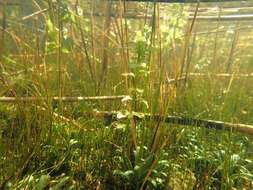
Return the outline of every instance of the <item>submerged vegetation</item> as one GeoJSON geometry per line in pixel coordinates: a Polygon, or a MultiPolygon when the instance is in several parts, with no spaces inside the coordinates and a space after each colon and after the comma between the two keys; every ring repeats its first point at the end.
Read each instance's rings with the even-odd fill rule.
{"type": "Polygon", "coordinates": [[[246,2],[179,4],[148,3],[101,0],[24,0],[14,2],[0,1],[0,175],[0,189],[32,189],[36,190],[79,189],[147,189],[202,190],[207,189],[218,190],[253,189],[253,126],[253,85],[252,23],[248,20],[222,21],[223,15],[239,13],[243,14],[252,9],[252,3],[246,2]],[[191,119],[210,120],[235,124],[241,123],[247,125],[246,129],[239,132],[236,127],[226,130],[221,127],[207,128],[201,125],[189,127],[191,119]],[[166,122],[166,115],[187,119],[185,122],[166,122]],[[239,7],[236,12],[234,7],[239,7]]]}

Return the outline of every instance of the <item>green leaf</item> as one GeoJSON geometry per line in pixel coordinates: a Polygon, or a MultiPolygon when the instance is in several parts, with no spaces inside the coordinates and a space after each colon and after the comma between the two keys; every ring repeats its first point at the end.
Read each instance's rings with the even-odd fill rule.
{"type": "Polygon", "coordinates": [[[117,129],[125,129],[126,128],[126,124],[118,123],[117,123],[115,127],[117,129]]]}
{"type": "Polygon", "coordinates": [[[128,170],[124,172],[123,171],[123,176],[128,179],[131,179],[129,178],[133,177],[134,174],[133,170],[128,170]]]}
{"type": "Polygon", "coordinates": [[[48,29],[49,33],[54,32],[54,26],[51,20],[52,19],[48,19],[46,22],[48,29]]]}
{"type": "Polygon", "coordinates": [[[125,96],[121,101],[124,105],[125,104],[131,101],[133,99],[129,96],[125,96]]]}
{"type": "Polygon", "coordinates": [[[144,113],[136,112],[132,112],[133,116],[135,116],[139,118],[144,118],[145,116],[145,114],[144,113]]]}
{"type": "Polygon", "coordinates": [[[126,113],[118,112],[116,117],[118,118],[116,119],[121,119],[128,118],[126,117],[130,114],[128,113],[126,113]]]}
{"type": "Polygon", "coordinates": [[[62,178],[56,185],[50,188],[50,190],[61,190],[62,189],[64,185],[66,185],[69,180],[69,179],[68,175],[67,177],[62,178]]]}
{"type": "Polygon", "coordinates": [[[142,163],[143,164],[139,166],[135,166],[134,170],[137,178],[136,180],[143,180],[146,176],[155,158],[155,156],[156,155],[152,154],[146,158],[146,160],[142,163]]]}
{"type": "Polygon", "coordinates": [[[65,48],[62,48],[62,53],[69,53],[70,52],[67,48],[63,47],[65,48]]]}
{"type": "Polygon", "coordinates": [[[72,146],[76,144],[78,144],[78,141],[74,139],[71,139],[69,143],[71,147],[72,146]]]}
{"type": "Polygon", "coordinates": [[[135,74],[131,72],[129,73],[122,73],[122,76],[127,77],[135,77],[135,74]]]}
{"type": "Polygon", "coordinates": [[[50,176],[48,175],[42,175],[39,180],[37,184],[36,186],[35,184],[34,190],[41,190],[45,189],[49,182],[50,178],[50,176]]]}

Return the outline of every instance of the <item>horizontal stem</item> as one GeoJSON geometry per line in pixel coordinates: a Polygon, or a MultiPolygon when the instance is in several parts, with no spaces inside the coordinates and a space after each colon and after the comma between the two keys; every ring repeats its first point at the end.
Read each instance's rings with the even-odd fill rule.
{"type": "MultiPolygon", "coordinates": [[[[187,126],[203,127],[205,128],[219,130],[237,131],[246,134],[253,135],[253,125],[242,124],[238,124],[227,122],[213,120],[209,120],[192,118],[176,116],[172,116],[168,115],[167,116],[159,115],[158,114],[152,115],[148,113],[139,113],[134,115],[137,120],[150,119],[157,121],[163,121],[170,124],[175,124],[187,126]],[[143,117],[141,118],[137,116],[136,115],[143,115],[143,117]]],[[[127,116],[119,118],[117,118],[117,111],[110,111],[112,112],[104,111],[99,111],[101,112],[84,113],[84,116],[101,117],[107,118],[111,118],[112,122],[114,120],[126,119],[128,117],[127,116]]]]}
{"type": "MultiPolygon", "coordinates": [[[[223,3],[221,2],[225,2],[240,1],[238,0],[221,0],[223,1],[215,0],[156,0],[156,2],[171,3],[193,3],[204,2],[208,3],[209,2],[218,2],[216,3],[220,2],[223,3]]],[[[142,2],[154,2],[154,0],[128,0],[126,1],[142,2]]]]}
{"type": "Polygon", "coordinates": [[[129,96],[125,95],[119,95],[117,96],[103,96],[85,97],[0,97],[0,102],[7,103],[25,102],[30,102],[41,101],[50,100],[50,99],[54,101],[71,102],[89,101],[107,100],[121,100],[129,96]]]}
{"type": "Polygon", "coordinates": [[[237,78],[244,77],[253,77],[253,73],[245,74],[236,74],[220,73],[214,73],[216,74],[208,73],[190,73],[187,75],[191,76],[200,77],[208,76],[223,77],[232,77],[232,76],[237,78]]]}
{"type": "MultiPolygon", "coordinates": [[[[197,21],[233,21],[240,20],[249,21],[253,20],[253,14],[229,14],[227,15],[223,15],[219,16],[213,15],[215,16],[210,16],[206,15],[198,16],[196,18],[197,21]]],[[[125,14],[124,17],[128,19],[151,19],[153,18],[152,15],[136,14],[125,14]]],[[[92,17],[93,16],[98,17],[104,17],[105,15],[106,14],[96,12],[98,13],[93,13],[92,17]]],[[[168,20],[172,19],[172,17],[168,17],[161,16],[158,18],[164,20],[168,20]]],[[[120,17],[120,15],[115,13],[111,13],[110,16],[113,17],[120,17]]],[[[194,18],[194,16],[190,16],[189,15],[188,20],[193,20],[194,18]]],[[[83,15],[91,15],[87,13],[86,13],[83,15]]]]}

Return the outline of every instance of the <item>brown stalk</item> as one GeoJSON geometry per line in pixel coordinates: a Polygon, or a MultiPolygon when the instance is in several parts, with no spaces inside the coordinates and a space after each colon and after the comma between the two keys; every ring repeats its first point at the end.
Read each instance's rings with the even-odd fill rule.
{"type": "MultiPolygon", "coordinates": [[[[124,25],[125,43],[122,44],[124,48],[123,51],[124,51],[125,61],[125,72],[129,72],[128,64],[129,62],[129,56],[128,39],[128,30],[127,19],[124,15],[124,25]]],[[[137,140],[136,121],[133,117],[131,120],[131,129],[132,147],[132,153],[136,150],[137,146],[137,140]]],[[[127,11],[126,2],[125,0],[123,2],[123,14],[126,15],[127,11]]],[[[128,77],[126,77],[126,89],[128,90],[130,83],[129,85],[128,77]]],[[[130,103],[128,105],[128,110],[131,112],[133,109],[130,103]]],[[[135,86],[135,82],[133,79],[133,84],[131,85],[135,86]]]]}
{"type": "Polygon", "coordinates": [[[103,36],[103,47],[102,62],[102,66],[101,70],[100,79],[98,86],[98,94],[100,93],[101,87],[106,85],[106,81],[108,70],[108,54],[109,44],[109,40],[108,36],[110,35],[111,17],[110,12],[111,14],[111,2],[105,1],[106,17],[105,16],[104,26],[104,30],[105,32],[103,36]]]}
{"type": "Polygon", "coordinates": [[[189,44],[190,40],[194,25],[196,20],[199,7],[200,3],[198,2],[196,6],[195,13],[190,26],[188,31],[187,32],[184,44],[183,54],[182,55],[181,68],[180,77],[182,77],[185,69],[185,63],[187,63],[188,55],[189,48],[189,44]]]}
{"type": "Polygon", "coordinates": [[[188,74],[190,69],[190,65],[194,50],[196,39],[196,35],[194,35],[192,45],[191,50],[188,49],[187,54],[188,52],[186,63],[186,67],[185,76],[184,85],[186,85],[188,78],[188,74]]]}
{"type": "MultiPolygon", "coordinates": [[[[115,33],[118,35],[116,35],[119,41],[119,43],[121,47],[121,54],[122,60],[124,64],[125,67],[123,71],[121,72],[128,73],[128,63],[127,59],[125,43],[124,32],[123,21],[122,23],[124,11],[123,12],[121,7],[120,9],[120,13],[119,22],[116,18],[115,21],[115,33]]],[[[125,77],[125,86],[127,90],[129,87],[128,77],[125,77]]],[[[121,3],[120,6],[122,6],[121,3]]]]}
{"type": "Polygon", "coordinates": [[[43,13],[47,12],[49,10],[46,8],[41,10],[40,10],[33,13],[29,15],[23,17],[22,20],[23,21],[30,19],[34,17],[42,14],[43,13]]]}
{"type": "Polygon", "coordinates": [[[95,38],[96,40],[95,31],[95,23],[93,14],[94,12],[94,1],[92,1],[91,6],[91,13],[90,17],[91,23],[90,28],[91,26],[91,43],[92,59],[92,65],[90,62],[91,72],[89,73],[92,73],[94,82],[95,92],[97,91],[96,88],[97,84],[95,83],[97,83],[95,79],[96,79],[96,74],[97,70],[96,72],[97,64],[95,58],[96,58],[95,45],[95,38]],[[93,69],[92,67],[93,65],[93,69]]]}
{"type": "MultiPolygon", "coordinates": [[[[92,68],[92,64],[90,56],[88,51],[87,42],[85,38],[84,32],[83,32],[82,28],[83,28],[81,23],[80,20],[81,19],[77,19],[77,27],[79,30],[82,43],[82,47],[83,46],[81,49],[83,50],[86,57],[89,70],[89,72],[91,79],[94,83],[94,88],[96,93],[97,90],[95,89],[97,89],[96,80],[94,72],[92,68]]],[[[76,0],[75,4],[76,18],[77,18],[78,12],[79,1],[77,0],[76,0]]]]}
{"type": "Polygon", "coordinates": [[[5,42],[5,38],[6,22],[6,4],[5,1],[2,7],[1,6],[2,12],[2,26],[1,39],[0,54],[0,61],[2,56],[2,55],[4,51],[5,42]]]}
{"type": "Polygon", "coordinates": [[[154,159],[148,171],[147,175],[146,175],[140,188],[140,190],[141,190],[145,189],[146,183],[148,179],[152,173],[152,172],[156,165],[158,160],[155,158],[154,159]]]}
{"type": "MultiPolygon", "coordinates": [[[[158,3],[156,7],[157,17],[154,19],[157,19],[156,24],[157,22],[157,27],[156,31],[158,39],[159,47],[158,57],[159,71],[158,75],[159,77],[159,88],[157,88],[155,97],[159,97],[160,95],[160,91],[162,84],[163,78],[164,72],[163,74],[164,68],[164,64],[162,64],[162,49],[161,42],[160,23],[160,12],[159,5],[158,3]]],[[[155,128],[153,138],[151,145],[151,151],[154,152],[158,149],[161,136],[161,125],[162,120],[158,120],[158,121],[155,128]]],[[[163,114],[167,111],[163,108],[166,108],[167,106],[167,105],[163,103],[166,101],[164,101],[161,96],[161,101],[156,104],[157,105],[161,105],[160,109],[160,113],[163,114]]]]}
{"type": "Polygon", "coordinates": [[[61,10],[60,4],[58,1],[57,14],[58,30],[58,34],[57,38],[58,36],[57,43],[58,47],[57,58],[58,72],[58,91],[59,89],[58,95],[61,97],[63,95],[62,78],[62,58],[61,60],[62,54],[61,56],[62,48],[62,24],[61,13],[60,9],[61,10]]]}
{"type": "Polygon", "coordinates": [[[158,148],[160,140],[161,134],[160,126],[162,125],[160,125],[162,122],[162,116],[160,120],[159,118],[156,124],[155,131],[155,132],[153,136],[152,142],[151,145],[151,150],[154,154],[158,148]]]}
{"type": "MultiPolygon", "coordinates": [[[[128,72],[128,68],[129,56],[128,39],[128,29],[127,20],[124,16],[124,26],[125,40],[125,44],[126,48],[125,46],[126,50],[125,49],[126,53],[126,60],[125,65],[126,63],[125,67],[127,68],[125,68],[126,70],[124,71],[128,72]]],[[[127,10],[126,5],[126,1],[124,0],[123,5],[124,5],[123,9],[124,13],[125,16],[127,10]]]]}

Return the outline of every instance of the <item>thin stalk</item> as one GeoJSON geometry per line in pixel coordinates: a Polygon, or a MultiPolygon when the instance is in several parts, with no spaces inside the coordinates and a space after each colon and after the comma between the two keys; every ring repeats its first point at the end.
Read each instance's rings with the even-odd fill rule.
{"type": "MultiPolygon", "coordinates": [[[[124,25],[125,39],[126,55],[126,63],[125,68],[127,73],[128,72],[128,68],[129,56],[128,39],[128,28],[127,19],[128,18],[124,17],[124,25]]],[[[127,8],[126,7],[126,1],[124,0],[123,5],[124,5],[123,9],[124,11],[124,15],[126,15],[127,8]]]]}
{"type": "MultiPolygon", "coordinates": [[[[153,53],[153,47],[155,46],[154,42],[155,44],[156,28],[156,27],[157,7],[157,2],[158,1],[154,0],[153,5],[153,12],[151,24],[152,27],[151,31],[150,40],[150,44],[148,50],[148,58],[147,63],[149,67],[149,72],[150,74],[151,73],[153,69],[152,66],[152,57],[154,56],[153,53]]],[[[147,78],[147,85],[148,85],[147,89],[147,93],[152,94],[152,78],[149,74],[147,78]]],[[[147,97],[149,98],[148,103],[149,101],[149,105],[151,105],[151,112],[153,111],[153,107],[152,103],[153,97],[151,96],[147,97]]]]}
{"type": "Polygon", "coordinates": [[[215,36],[214,45],[213,57],[212,66],[213,67],[215,68],[217,65],[217,52],[218,48],[217,47],[218,41],[218,37],[219,33],[218,30],[220,26],[221,20],[220,22],[221,11],[221,7],[219,7],[218,18],[219,18],[217,23],[215,36]]]}
{"type": "Polygon", "coordinates": [[[3,2],[2,11],[3,16],[2,19],[2,26],[1,39],[0,54],[0,61],[4,52],[5,41],[5,37],[6,21],[6,1],[3,2]]]}
{"type": "Polygon", "coordinates": [[[39,29],[38,18],[36,17],[34,21],[35,29],[36,27],[35,31],[36,29],[35,36],[35,47],[36,45],[35,49],[36,53],[35,51],[34,64],[35,66],[36,64],[37,71],[35,72],[39,72],[40,60],[40,36],[39,29]]]}
{"type": "Polygon", "coordinates": [[[22,20],[23,21],[30,19],[34,17],[38,17],[37,16],[42,14],[48,11],[48,9],[42,9],[44,10],[40,10],[28,15],[23,17],[22,20]]]}
{"type": "Polygon", "coordinates": [[[100,93],[102,85],[103,87],[105,86],[107,81],[108,65],[108,61],[109,57],[108,56],[109,44],[109,40],[108,36],[110,35],[111,17],[110,12],[111,14],[111,2],[105,1],[105,7],[107,15],[106,16],[104,23],[104,29],[103,44],[103,49],[102,62],[102,66],[101,70],[100,79],[98,86],[98,94],[100,93]]]}
{"type": "Polygon", "coordinates": [[[91,34],[91,43],[92,59],[92,64],[90,63],[91,65],[90,66],[92,70],[90,73],[93,73],[94,87],[95,87],[94,89],[96,93],[97,89],[96,78],[96,74],[97,70],[96,72],[97,66],[96,61],[95,57],[96,59],[95,44],[95,22],[93,14],[94,14],[94,1],[92,0],[91,3],[91,11],[90,20],[91,24],[90,22],[91,34]],[[92,67],[93,65],[93,69],[92,67]]]}
{"type": "MultiPolygon", "coordinates": [[[[90,55],[89,56],[88,47],[87,47],[87,42],[85,38],[85,36],[82,28],[83,28],[80,19],[77,19],[77,16],[76,16],[76,19],[77,19],[77,27],[79,29],[79,33],[80,33],[81,40],[83,47],[82,50],[83,50],[87,60],[88,68],[89,68],[89,74],[90,74],[90,77],[91,79],[94,82],[94,91],[95,91],[95,94],[98,94],[96,93],[97,92],[97,84],[96,84],[96,78],[95,78],[95,75],[93,69],[92,69],[92,62],[91,61],[90,55]]],[[[78,15],[78,6],[79,6],[79,1],[78,0],[76,0],[76,2],[75,2],[75,11],[76,11],[76,15],[78,15]]]]}
{"type": "MultiPolygon", "coordinates": [[[[119,13],[119,20],[118,22],[116,18],[115,21],[115,30],[118,35],[119,43],[121,47],[121,54],[123,65],[123,73],[129,73],[129,69],[128,65],[129,61],[128,38],[128,30],[127,19],[125,16],[127,11],[126,2],[125,0],[120,0],[119,5],[120,6],[119,13]]],[[[134,168],[135,165],[135,160],[134,151],[136,150],[137,146],[137,138],[136,125],[136,121],[132,117],[129,124],[130,126],[130,131],[129,142],[130,146],[129,147],[129,155],[131,163],[134,168]]],[[[128,93],[131,86],[135,87],[135,83],[134,79],[130,81],[128,76],[126,76],[124,80],[125,87],[125,91],[128,93]]],[[[130,113],[135,109],[136,102],[135,101],[135,95],[133,95],[133,105],[130,103],[127,104],[127,108],[130,113]]]]}
{"type": "Polygon", "coordinates": [[[234,34],[234,36],[230,52],[227,62],[227,66],[226,71],[227,73],[231,72],[232,68],[234,54],[236,49],[236,45],[237,45],[240,33],[239,24],[240,24],[238,21],[237,26],[237,28],[234,34]]]}
{"type": "Polygon", "coordinates": [[[196,20],[199,7],[200,3],[198,2],[196,6],[196,7],[193,19],[190,26],[188,31],[187,32],[184,44],[184,47],[182,56],[181,67],[180,78],[182,77],[185,69],[185,63],[187,62],[189,47],[188,48],[190,40],[194,25],[196,20]]]}
{"type": "MultiPolygon", "coordinates": [[[[154,101],[151,103],[153,104],[152,109],[153,109],[152,112],[156,112],[159,105],[159,111],[161,115],[165,114],[166,110],[165,110],[167,102],[164,102],[162,98],[161,97],[160,91],[163,79],[164,73],[164,69],[165,65],[163,61],[162,63],[162,45],[161,38],[160,25],[160,21],[159,16],[160,18],[160,14],[159,3],[156,7],[157,16],[156,19],[157,19],[156,24],[157,22],[156,31],[156,35],[158,39],[159,52],[158,53],[158,65],[159,73],[158,71],[159,84],[158,88],[155,89],[154,101]],[[161,102],[160,100],[161,98],[161,102]]],[[[160,127],[161,121],[158,121],[155,128],[153,138],[151,145],[151,151],[154,152],[159,148],[159,144],[161,137],[161,131],[160,127]]]]}
{"type": "MultiPolygon", "coordinates": [[[[151,26],[152,24],[152,29],[151,33],[150,42],[149,53],[148,60],[148,64],[151,65],[151,61],[152,53],[152,48],[154,44],[153,44],[154,42],[156,30],[156,22],[157,10],[156,8],[157,4],[156,0],[154,0],[153,7],[152,23],[151,26]]],[[[150,65],[150,70],[151,68],[151,67],[150,65]]]]}
{"type": "MultiPolygon", "coordinates": [[[[123,6],[124,22],[124,26],[125,42],[123,46],[124,47],[125,61],[125,72],[129,72],[128,64],[129,62],[129,56],[128,39],[128,31],[127,18],[125,17],[127,10],[126,5],[126,1],[124,0],[123,2],[123,6]]],[[[131,120],[131,136],[132,146],[131,144],[132,149],[131,152],[133,158],[134,152],[137,147],[137,137],[136,122],[133,117],[131,120]]],[[[126,77],[126,87],[127,91],[129,90],[130,86],[128,79],[128,77],[126,77]]],[[[131,104],[128,104],[128,110],[131,112],[133,108],[132,108],[131,104]]],[[[132,164],[135,165],[135,158],[134,160],[132,159],[132,164]]],[[[133,85],[136,86],[135,84],[135,80],[133,78],[133,85]]],[[[136,109],[135,107],[134,109],[136,109]]]]}
{"type": "Polygon", "coordinates": [[[194,35],[193,40],[191,47],[191,50],[188,50],[188,54],[187,59],[186,69],[185,76],[184,85],[186,85],[188,78],[189,71],[190,69],[190,65],[194,50],[196,41],[196,35],[194,35]]]}
{"type": "MultiPolygon", "coordinates": [[[[115,24],[116,28],[115,30],[117,34],[118,40],[119,38],[119,43],[121,47],[121,55],[124,67],[122,72],[124,73],[128,73],[129,72],[128,65],[128,60],[126,51],[125,42],[126,41],[125,39],[126,35],[124,35],[124,29],[123,18],[126,10],[125,9],[122,4],[122,1],[120,1],[120,12],[119,23],[116,18],[115,20],[115,24]]],[[[125,88],[127,93],[128,93],[129,85],[128,77],[125,77],[125,81],[124,79],[125,84],[125,88]]]]}
{"type": "Polygon", "coordinates": [[[62,26],[61,9],[60,1],[58,1],[57,13],[58,29],[58,37],[57,41],[58,47],[57,57],[58,73],[58,95],[60,98],[63,94],[62,79],[62,59],[61,61],[62,53],[62,26]]]}

